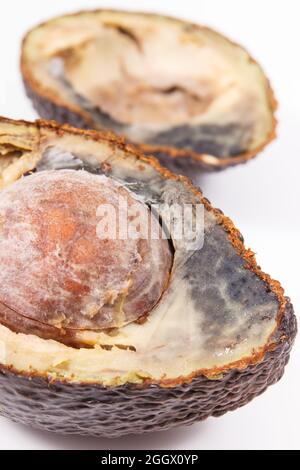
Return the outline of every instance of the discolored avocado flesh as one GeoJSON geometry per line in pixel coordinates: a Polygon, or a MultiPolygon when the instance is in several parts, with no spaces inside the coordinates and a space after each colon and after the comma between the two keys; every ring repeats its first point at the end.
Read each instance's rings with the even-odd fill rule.
{"type": "Polygon", "coordinates": [[[211,205],[187,179],[173,174],[112,135],[95,131],[86,131],[43,121],[29,123],[1,118],[0,123],[0,258],[5,275],[1,274],[0,307],[0,413],[18,422],[57,432],[111,437],[171,428],[222,414],[245,404],[282,377],[296,333],[296,322],[292,306],[279,284],[260,270],[251,251],[245,249],[242,237],[231,221],[211,205]],[[97,240],[94,199],[111,202],[120,191],[130,202],[136,201],[146,217],[155,217],[154,225],[165,232],[166,220],[165,204],[192,208],[203,207],[203,226],[196,230],[193,241],[177,237],[173,225],[169,226],[170,240],[160,239],[147,241],[139,263],[132,270],[130,262],[122,263],[132,253],[138,254],[138,245],[129,240],[119,246],[119,240],[110,242],[103,253],[103,240],[97,240]],[[111,302],[101,303],[102,297],[112,288],[126,298],[122,304],[113,302],[118,296],[108,296],[111,302]],[[89,302],[100,306],[95,315],[87,315],[89,302]],[[94,287],[98,279],[99,287],[94,296],[88,295],[86,287],[94,287]],[[131,289],[123,289],[123,284],[128,278],[129,271],[132,280],[131,289]],[[154,203],[157,213],[149,215],[148,210],[154,203]],[[70,279],[74,280],[74,273],[78,275],[75,289],[70,279]],[[140,287],[143,280],[147,280],[144,293],[140,287]],[[59,312],[65,314],[57,321],[59,312]],[[107,312],[111,323],[107,325],[107,312]]]}
{"type": "Polygon", "coordinates": [[[37,110],[42,117],[69,123],[81,128],[110,129],[125,136],[132,142],[139,145],[144,152],[154,154],[163,160],[164,164],[187,174],[191,161],[199,168],[218,169],[244,162],[255,156],[264,146],[274,138],[276,122],[274,116],[276,104],[270,85],[261,68],[244,49],[211,29],[176,19],[153,14],[100,10],[58,17],[35,28],[26,35],[22,49],[21,68],[26,88],[37,110]]]}

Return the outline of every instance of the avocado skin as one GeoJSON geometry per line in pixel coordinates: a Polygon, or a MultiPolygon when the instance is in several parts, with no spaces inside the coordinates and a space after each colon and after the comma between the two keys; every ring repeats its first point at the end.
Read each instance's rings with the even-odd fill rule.
{"type": "Polygon", "coordinates": [[[47,380],[34,374],[27,376],[12,371],[0,364],[0,414],[12,420],[38,429],[66,434],[84,435],[114,438],[130,434],[138,434],[160,430],[165,430],[182,425],[189,425],[212,416],[220,416],[228,411],[232,411],[246,404],[263,392],[282,377],[297,330],[296,318],[291,304],[288,300],[286,309],[276,332],[277,344],[275,349],[265,354],[263,361],[255,365],[249,366],[243,370],[233,370],[225,374],[222,379],[210,380],[201,374],[188,383],[167,388],[157,385],[146,384],[140,385],[125,385],[109,389],[96,384],[78,384],[47,380]]]}
{"type": "Polygon", "coordinates": [[[50,100],[43,97],[34,92],[29,84],[28,84],[24,78],[24,85],[26,93],[28,97],[32,102],[34,108],[42,119],[54,120],[62,124],[66,123],[78,128],[85,129],[92,129],[92,123],[88,123],[84,118],[77,113],[73,112],[67,108],[56,104],[50,100]]]}
{"type": "MultiPolygon", "coordinates": [[[[195,160],[194,155],[197,150],[192,148],[193,142],[190,142],[191,149],[186,151],[184,156],[176,155],[176,148],[165,146],[161,150],[157,151],[152,149],[150,150],[142,144],[132,144],[148,156],[154,156],[166,167],[170,170],[178,174],[183,174],[194,180],[196,176],[200,174],[204,171],[220,171],[226,168],[246,163],[250,159],[257,157],[258,151],[244,158],[231,158],[229,163],[222,163],[222,159],[219,159],[220,164],[213,165],[200,158],[195,160]]],[[[75,127],[88,130],[95,127],[92,119],[89,121],[79,114],[50,100],[35,92],[25,78],[23,80],[26,93],[28,97],[31,101],[34,108],[42,119],[49,120],[54,120],[62,124],[69,124],[75,127]]],[[[113,132],[115,130],[109,129],[113,132]]]]}

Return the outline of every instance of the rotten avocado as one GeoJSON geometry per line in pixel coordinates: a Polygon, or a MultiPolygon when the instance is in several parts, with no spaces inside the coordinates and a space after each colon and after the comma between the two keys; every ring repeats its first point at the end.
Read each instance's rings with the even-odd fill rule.
{"type": "Polygon", "coordinates": [[[0,261],[1,265],[0,302],[0,407],[2,415],[37,428],[56,432],[110,437],[166,429],[220,415],[245,404],[282,377],[296,333],[296,322],[292,306],[281,286],[257,266],[253,252],[244,247],[242,236],[231,221],[211,205],[187,179],[162,168],[155,159],[147,158],[111,134],[77,129],[44,121],[30,123],[2,118],[0,122],[0,261]],[[171,225],[170,240],[115,240],[107,242],[97,238],[95,215],[96,202],[114,203],[121,193],[130,204],[136,203],[147,219],[154,217],[148,208],[154,204],[159,209],[152,224],[160,231],[166,224],[165,204],[202,206],[204,211],[204,238],[202,231],[196,232],[193,246],[176,237],[171,225]]]}
{"type": "Polygon", "coordinates": [[[75,125],[82,128],[110,129],[127,137],[130,141],[140,145],[144,152],[154,154],[160,158],[164,164],[180,172],[188,173],[190,166],[216,170],[247,161],[258,153],[275,135],[276,122],[274,116],[276,102],[267,78],[262,69],[243,48],[211,29],[176,19],[153,14],[101,10],[68,15],[56,18],[36,27],[26,35],[22,49],[21,67],[26,89],[41,117],[75,125]]]}

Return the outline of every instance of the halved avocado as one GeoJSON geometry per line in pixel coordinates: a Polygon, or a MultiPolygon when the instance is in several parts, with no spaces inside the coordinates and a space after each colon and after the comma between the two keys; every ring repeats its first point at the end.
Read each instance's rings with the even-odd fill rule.
{"type": "Polygon", "coordinates": [[[175,175],[160,166],[156,160],[145,157],[113,135],[95,131],[86,131],[45,121],[31,123],[1,118],[0,123],[0,265],[0,411],[2,415],[37,428],[58,432],[110,437],[166,429],[220,415],[244,405],[282,377],[296,333],[296,321],[291,304],[279,283],[263,273],[256,263],[253,252],[244,247],[242,236],[229,219],[211,205],[186,177],[175,175]],[[159,238],[156,245],[146,244],[136,252],[139,239],[124,242],[99,240],[95,220],[95,201],[110,201],[120,192],[146,212],[155,205],[155,224],[171,238],[159,238]],[[180,208],[191,207],[194,215],[198,207],[203,208],[203,227],[192,225],[194,237],[179,238],[174,224],[168,225],[166,207],[172,205],[180,208]],[[109,294],[103,302],[103,293],[109,294]]]}
{"type": "Polygon", "coordinates": [[[188,173],[189,168],[194,167],[217,170],[249,160],[275,137],[276,122],[274,115],[276,104],[273,92],[261,68],[244,49],[220,34],[208,28],[177,19],[154,14],[104,10],[99,10],[58,17],[36,27],[25,36],[22,49],[21,68],[27,92],[41,117],[71,124],[81,128],[110,129],[127,137],[130,141],[140,145],[145,153],[155,154],[171,169],[188,173]]]}

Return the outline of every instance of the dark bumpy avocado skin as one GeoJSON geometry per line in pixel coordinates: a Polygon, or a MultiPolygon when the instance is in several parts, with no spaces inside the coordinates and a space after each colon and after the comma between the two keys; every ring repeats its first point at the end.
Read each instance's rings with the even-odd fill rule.
{"type": "Polygon", "coordinates": [[[233,370],[218,380],[210,380],[203,376],[196,377],[190,383],[166,388],[155,385],[145,386],[126,385],[114,388],[107,388],[97,385],[71,384],[59,382],[49,382],[43,378],[18,375],[4,368],[0,369],[0,411],[2,415],[16,421],[39,429],[69,434],[89,435],[109,438],[132,434],[137,434],[160,430],[165,430],[181,425],[188,425],[212,416],[220,416],[246,404],[280,379],[287,363],[297,328],[292,306],[289,301],[276,334],[278,341],[276,349],[266,354],[262,362],[241,371],[233,370]]]}
{"type": "MultiPolygon", "coordinates": [[[[163,151],[156,151],[152,150],[148,151],[147,146],[140,146],[143,153],[147,155],[153,155],[158,158],[163,165],[172,171],[178,174],[184,174],[188,176],[193,180],[197,174],[202,171],[219,171],[225,168],[223,165],[213,165],[201,159],[195,159],[192,154],[195,152],[209,153],[209,151],[213,151],[218,154],[222,154],[222,150],[212,141],[206,141],[192,140],[190,134],[188,137],[175,131],[176,138],[184,138],[177,147],[179,149],[185,146],[187,141],[192,155],[174,156],[172,151],[166,146],[171,144],[171,140],[168,142],[171,132],[166,133],[158,136],[164,149],[163,151]]],[[[93,123],[86,120],[79,114],[56,104],[52,101],[45,98],[34,92],[25,79],[24,84],[26,92],[39,116],[45,119],[54,120],[62,124],[69,124],[75,127],[83,129],[93,129],[93,123]]],[[[225,167],[235,166],[242,163],[247,163],[248,157],[243,160],[231,158],[230,163],[226,162],[225,167]]],[[[238,155],[243,149],[230,149],[238,155]]],[[[235,129],[236,133],[242,132],[242,129],[235,129]]],[[[213,135],[213,128],[210,133],[213,135]]],[[[222,162],[222,158],[219,158],[220,162],[222,162]]],[[[120,129],[116,130],[121,133],[120,129]]],[[[256,155],[251,156],[253,159],[256,155]]],[[[225,128],[222,132],[226,132],[225,128]]]]}
{"type": "Polygon", "coordinates": [[[66,123],[82,129],[90,129],[91,125],[84,120],[83,117],[76,113],[71,111],[68,109],[57,105],[51,101],[41,97],[33,91],[29,85],[28,85],[25,80],[24,84],[27,95],[31,100],[33,105],[39,116],[45,119],[55,120],[56,121],[63,124],[66,123]]]}

